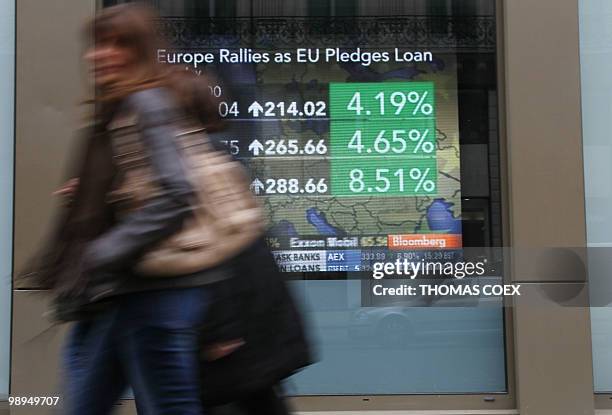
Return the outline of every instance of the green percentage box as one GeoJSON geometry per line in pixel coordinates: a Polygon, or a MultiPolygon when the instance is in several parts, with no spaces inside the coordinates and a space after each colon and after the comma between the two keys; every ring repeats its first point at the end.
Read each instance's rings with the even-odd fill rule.
{"type": "Polygon", "coordinates": [[[433,82],[383,82],[381,83],[330,83],[329,89],[330,115],[331,120],[349,120],[369,118],[406,118],[411,119],[418,118],[435,119],[435,88],[433,82]]]}
{"type": "Polygon", "coordinates": [[[415,158],[379,157],[359,159],[357,163],[355,159],[339,158],[331,158],[331,193],[335,196],[437,196],[437,161],[436,157],[424,158],[415,158]]]}
{"type": "Polygon", "coordinates": [[[332,121],[330,127],[331,157],[362,157],[385,156],[403,157],[408,156],[436,156],[436,128],[434,119],[390,119],[380,118],[376,119],[349,121],[332,121]]]}

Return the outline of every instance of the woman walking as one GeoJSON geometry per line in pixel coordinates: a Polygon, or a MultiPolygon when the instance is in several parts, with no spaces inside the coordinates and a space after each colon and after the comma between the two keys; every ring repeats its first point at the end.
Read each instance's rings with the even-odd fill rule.
{"type": "MultiPolygon", "coordinates": [[[[192,152],[209,166],[215,160],[218,171],[230,163],[219,156],[211,160],[211,142],[205,152],[196,153],[201,143],[178,144],[178,137],[202,137],[198,131],[214,129],[218,123],[216,104],[210,95],[199,93],[208,88],[203,84],[194,90],[196,79],[172,70],[156,62],[156,50],[160,46],[150,10],[141,5],[121,5],[103,10],[87,27],[89,46],[84,55],[94,83],[93,126],[86,131],[84,149],[76,179],[59,193],[72,195],[71,201],[44,256],[42,271],[36,274],[55,293],[54,314],[59,321],[75,321],[64,351],[64,413],[71,415],[107,415],[128,386],[132,388],[139,414],[204,414],[200,377],[201,334],[215,296],[214,283],[232,278],[236,273],[236,257],[241,249],[260,239],[263,220],[257,220],[257,210],[243,193],[234,197],[235,208],[214,217],[197,209],[200,203],[213,203],[216,192],[228,191],[217,186],[214,177],[206,177],[206,183],[194,181],[193,164],[187,162],[186,154],[192,152]],[[239,233],[229,226],[220,227],[235,210],[242,213],[239,233]],[[215,238],[215,232],[234,232],[231,237],[215,238]],[[201,201],[204,192],[209,200],[201,201]]],[[[224,351],[215,357],[222,357],[241,345],[241,339],[225,339],[229,343],[216,343],[212,349],[224,351]]]]}

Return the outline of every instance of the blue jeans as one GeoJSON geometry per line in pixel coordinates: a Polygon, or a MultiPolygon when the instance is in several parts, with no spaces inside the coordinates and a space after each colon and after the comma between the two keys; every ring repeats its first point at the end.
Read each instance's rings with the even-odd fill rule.
{"type": "Polygon", "coordinates": [[[64,405],[66,415],[105,415],[110,413],[114,405],[129,385],[133,389],[139,415],[202,415],[204,411],[200,398],[199,347],[199,329],[203,323],[210,303],[209,292],[206,287],[185,288],[135,293],[117,297],[109,308],[93,319],[79,322],[73,327],[64,351],[65,385],[64,405]]]}

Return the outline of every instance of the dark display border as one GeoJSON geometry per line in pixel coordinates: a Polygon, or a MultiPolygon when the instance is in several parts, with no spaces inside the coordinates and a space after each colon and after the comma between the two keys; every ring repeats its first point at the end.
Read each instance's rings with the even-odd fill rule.
{"type": "Polygon", "coordinates": [[[494,16],[422,16],[364,17],[273,17],[217,18],[163,17],[158,23],[161,32],[175,48],[197,48],[238,47],[247,45],[256,48],[275,48],[308,46],[329,47],[352,47],[374,45],[379,48],[390,47],[429,49],[496,51],[496,22],[494,16]]]}

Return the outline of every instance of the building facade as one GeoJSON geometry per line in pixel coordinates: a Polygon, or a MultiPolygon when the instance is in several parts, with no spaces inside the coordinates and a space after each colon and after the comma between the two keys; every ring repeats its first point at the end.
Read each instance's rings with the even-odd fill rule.
{"type": "MultiPolygon", "coordinates": [[[[158,26],[171,45],[158,51],[158,59],[196,71],[214,67],[225,96],[220,112],[228,119],[229,130],[221,137],[235,154],[247,158],[254,173],[253,189],[265,199],[273,230],[272,247],[303,309],[321,360],[288,381],[285,388],[298,412],[387,411],[391,413],[572,415],[612,412],[612,360],[609,352],[612,317],[607,311],[610,215],[609,119],[610,95],[610,7],[605,0],[366,0],[276,1],[253,0],[155,1],[161,16],[158,26]],[[432,233],[453,248],[485,250],[496,263],[493,279],[522,285],[522,294],[491,305],[469,302],[412,307],[379,301],[365,294],[370,284],[353,272],[379,258],[395,258],[414,237],[432,244],[432,233]],[[385,158],[384,130],[413,132],[395,158],[385,158]],[[363,168],[356,173],[351,160],[364,155],[363,168]]],[[[79,104],[89,92],[81,61],[83,23],[99,9],[119,2],[110,0],[40,2],[19,0],[0,2],[0,60],[0,115],[3,209],[0,218],[0,252],[4,278],[0,298],[0,412],[8,409],[7,396],[54,396],[58,389],[58,354],[66,327],[52,325],[44,316],[48,299],[44,289],[17,278],[44,238],[58,203],[51,194],[63,180],[76,125],[82,122],[79,104]]],[[[46,408],[10,406],[10,413],[46,413],[46,408]]],[[[119,409],[123,414],[135,413],[128,395],[119,409]]]]}

